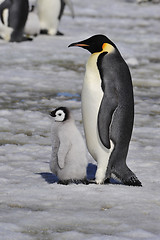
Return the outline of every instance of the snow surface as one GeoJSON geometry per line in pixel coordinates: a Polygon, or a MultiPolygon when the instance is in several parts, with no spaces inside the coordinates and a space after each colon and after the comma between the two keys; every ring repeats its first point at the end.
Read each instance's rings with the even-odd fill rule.
{"type": "MultiPolygon", "coordinates": [[[[71,19],[68,7],[58,29],[66,34],[62,37],[39,36],[31,42],[10,43],[0,40],[0,148],[0,240],[83,240],[160,240],[160,146],[160,60],[159,19],[160,5],[149,3],[138,5],[136,1],[114,0],[87,0],[83,1],[73,0],[76,17],[71,19]],[[48,113],[56,107],[61,105],[69,107],[73,113],[78,127],[84,136],[82,124],[80,97],[86,62],[89,56],[88,52],[77,48],[66,48],[71,43],[98,33],[105,34],[114,41],[130,66],[133,79],[135,98],[135,124],[127,162],[129,166],[136,174],[143,184],[142,188],[111,184],[107,185],[73,185],[64,186],[56,183],[57,179],[49,170],[49,164],[51,152],[51,143],[50,134],[51,120],[48,113]]],[[[88,153],[88,176],[94,175],[95,170],[94,161],[88,153]]]]}

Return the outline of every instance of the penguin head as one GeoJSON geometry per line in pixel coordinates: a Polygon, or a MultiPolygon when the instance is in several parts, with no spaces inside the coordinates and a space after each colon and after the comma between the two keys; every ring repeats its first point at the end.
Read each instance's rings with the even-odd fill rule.
{"type": "Polygon", "coordinates": [[[53,117],[56,122],[63,122],[69,119],[70,113],[69,114],[69,109],[65,107],[60,107],[58,108],[57,108],[49,114],[51,115],[49,116],[53,117]]]}
{"type": "Polygon", "coordinates": [[[104,35],[98,34],[100,35],[95,35],[85,40],[78,42],[73,43],[68,46],[69,47],[71,47],[76,46],[81,47],[87,50],[91,53],[93,54],[94,53],[104,51],[104,47],[105,49],[107,44],[108,45],[112,47],[112,48],[116,48],[115,44],[108,38],[104,35]]]}

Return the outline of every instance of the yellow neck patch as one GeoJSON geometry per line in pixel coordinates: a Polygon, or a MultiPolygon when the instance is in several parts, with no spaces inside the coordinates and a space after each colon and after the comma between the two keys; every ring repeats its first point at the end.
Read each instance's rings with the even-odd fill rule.
{"type": "Polygon", "coordinates": [[[102,46],[103,51],[101,52],[106,52],[110,53],[114,51],[114,47],[110,44],[106,43],[105,42],[102,46]]]}

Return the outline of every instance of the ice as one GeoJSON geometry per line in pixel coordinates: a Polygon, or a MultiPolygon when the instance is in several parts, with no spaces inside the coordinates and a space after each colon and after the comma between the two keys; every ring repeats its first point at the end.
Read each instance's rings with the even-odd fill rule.
{"type": "MultiPolygon", "coordinates": [[[[0,50],[1,54],[0,65],[0,240],[70,240],[74,239],[81,240],[156,240],[160,239],[160,194],[159,190],[160,182],[160,150],[159,146],[160,140],[160,62],[159,19],[160,5],[151,3],[139,4],[135,1],[119,0],[84,1],[74,0],[75,20],[70,17],[68,7],[58,29],[66,34],[62,37],[39,36],[31,42],[15,43],[10,43],[0,40],[0,50]],[[85,66],[89,53],[79,48],[70,49],[66,47],[72,42],[82,40],[96,33],[105,34],[114,41],[125,59],[129,64],[133,80],[135,100],[135,123],[127,161],[128,165],[136,174],[143,184],[142,188],[124,186],[115,184],[101,185],[76,185],[72,184],[67,186],[57,184],[57,178],[50,172],[49,165],[51,153],[51,141],[50,137],[51,119],[48,113],[55,108],[61,106],[69,107],[73,113],[78,128],[84,137],[81,113],[81,90],[85,70],[85,66]]],[[[95,162],[88,153],[88,176],[93,177],[96,169],[95,162]]]]}

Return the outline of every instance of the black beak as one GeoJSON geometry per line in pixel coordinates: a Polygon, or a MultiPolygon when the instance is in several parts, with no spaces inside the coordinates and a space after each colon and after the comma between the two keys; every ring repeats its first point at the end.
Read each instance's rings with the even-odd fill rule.
{"type": "Polygon", "coordinates": [[[81,47],[89,47],[89,45],[84,43],[83,44],[83,40],[82,42],[78,42],[70,44],[68,47],[72,47],[76,46],[81,47]]]}
{"type": "Polygon", "coordinates": [[[73,43],[68,46],[68,47],[72,47],[76,46],[76,43],[73,43]]]}
{"type": "Polygon", "coordinates": [[[91,53],[90,48],[91,50],[90,41],[88,41],[88,39],[78,42],[72,43],[67,47],[80,47],[85,49],[89,51],[89,53],[90,51],[91,53]]]}

